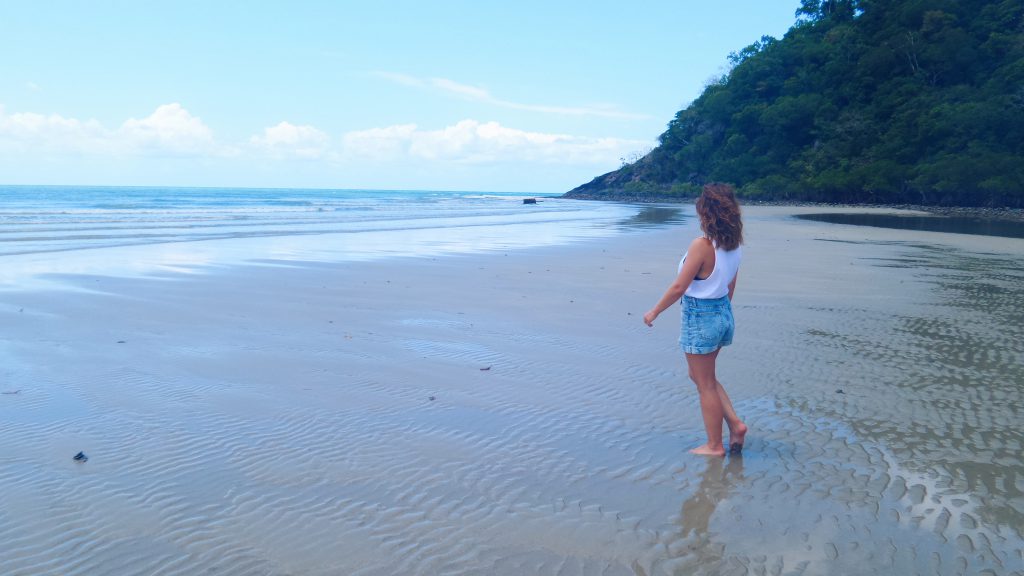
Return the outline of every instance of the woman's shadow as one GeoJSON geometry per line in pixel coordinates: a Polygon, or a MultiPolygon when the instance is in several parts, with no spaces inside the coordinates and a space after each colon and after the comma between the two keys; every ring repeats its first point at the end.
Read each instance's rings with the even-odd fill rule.
{"type": "Polygon", "coordinates": [[[698,487],[690,497],[682,505],[681,521],[683,539],[692,535],[701,540],[707,540],[710,520],[720,502],[728,498],[732,488],[743,482],[743,457],[734,455],[727,458],[708,458],[706,467],[702,474],[698,487]]]}

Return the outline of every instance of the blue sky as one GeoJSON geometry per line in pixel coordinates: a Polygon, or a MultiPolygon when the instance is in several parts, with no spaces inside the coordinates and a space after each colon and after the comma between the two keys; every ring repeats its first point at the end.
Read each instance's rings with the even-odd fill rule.
{"type": "Polygon", "coordinates": [[[798,0],[686,0],[637,2],[522,0],[516,2],[446,1],[317,2],[181,1],[167,3],[59,0],[45,3],[4,1],[0,30],[0,184],[64,184],[422,189],[562,192],[619,166],[622,159],[649,150],[674,114],[698,95],[710,78],[726,73],[727,55],[767,34],[780,38],[793,23],[798,0]]]}

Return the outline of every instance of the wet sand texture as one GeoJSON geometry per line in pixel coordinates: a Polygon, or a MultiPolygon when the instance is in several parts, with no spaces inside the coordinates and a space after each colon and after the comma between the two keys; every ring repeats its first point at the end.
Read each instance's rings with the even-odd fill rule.
{"type": "Polygon", "coordinates": [[[735,344],[721,354],[719,375],[751,429],[743,456],[711,461],[685,452],[703,440],[697,397],[676,346],[679,310],[670,309],[649,329],[640,317],[662,294],[695,227],[651,231],[577,245],[481,255],[352,264],[238,267],[200,276],[149,279],[69,278],[91,292],[8,292],[0,306],[0,393],[0,423],[0,575],[85,574],[1021,574],[1024,569],[1024,431],[1024,241],[831,225],[790,219],[791,208],[748,208],[747,245],[735,306],[738,328],[735,344]]]}

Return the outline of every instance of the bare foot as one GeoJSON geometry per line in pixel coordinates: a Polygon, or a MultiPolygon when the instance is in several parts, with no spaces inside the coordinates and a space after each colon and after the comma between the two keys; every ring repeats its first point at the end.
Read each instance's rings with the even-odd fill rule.
{"type": "Polygon", "coordinates": [[[690,450],[689,452],[696,455],[713,456],[724,457],[726,453],[724,447],[711,448],[708,444],[706,444],[690,450]]]}
{"type": "Polygon", "coordinates": [[[740,453],[742,450],[745,436],[749,428],[741,421],[735,428],[731,427],[729,431],[729,451],[732,453],[740,453]]]}

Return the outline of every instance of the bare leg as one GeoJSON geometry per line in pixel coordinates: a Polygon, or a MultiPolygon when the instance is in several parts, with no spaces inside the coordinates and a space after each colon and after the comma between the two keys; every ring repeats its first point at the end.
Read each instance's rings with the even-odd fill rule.
{"type": "Polygon", "coordinates": [[[701,455],[724,456],[726,452],[722,442],[722,424],[724,417],[724,410],[721,397],[718,391],[720,387],[715,377],[715,361],[718,354],[711,354],[703,355],[686,353],[689,375],[696,385],[699,393],[702,415],[708,440],[706,444],[690,451],[692,453],[701,455]]]}
{"type": "MultiPolygon", "coordinates": [[[[723,410],[723,415],[730,432],[729,439],[729,446],[730,452],[742,450],[745,435],[748,429],[744,422],[737,415],[732,405],[730,398],[722,385],[716,378],[716,387],[723,410]]],[[[721,348],[708,356],[713,356],[716,360],[721,348]]]]}
{"type": "Polygon", "coordinates": [[[745,435],[748,429],[744,422],[737,416],[733,408],[730,400],[724,388],[721,383],[716,381],[718,393],[722,404],[724,417],[729,429],[729,448],[730,452],[740,452],[743,446],[745,435]]]}

